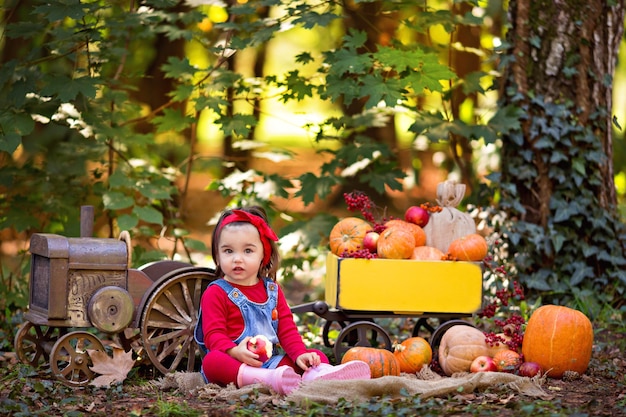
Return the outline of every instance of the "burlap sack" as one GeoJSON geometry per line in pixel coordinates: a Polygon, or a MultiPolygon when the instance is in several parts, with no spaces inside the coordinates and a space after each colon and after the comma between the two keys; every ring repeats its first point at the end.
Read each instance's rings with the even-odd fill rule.
{"type": "Polygon", "coordinates": [[[424,228],[426,235],[426,246],[436,247],[444,253],[447,253],[451,242],[456,239],[476,232],[476,225],[474,219],[467,213],[462,212],[456,208],[460,203],[464,196],[466,187],[465,184],[457,184],[453,181],[448,180],[437,185],[437,204],[443,209],[439,212],[431,213],[429,221],[424,228]]]}
{"type": "Polygon", "coordinates": [[[466,394],[481,390],[489,389],[502,391],[505,396],[514,393],[547,400],[553,397],[542,388],[545,378],[529,378],[501,372],[467,373],[456,374],[451,377],[442,377],[425,366],[420,373],[397,376],[387,376],[370,380],[326,381],[318,380],[305,383],[298,389],[286,396],[281,396],[262,384],[254,384],[237,389],[234,385],[223,387],[213,384],[205,384],[199,373],[178,373],[170,374],[152,384],[158,390],[173,389],[189,395],[195,395],[208,401],[233,401],[252,396],[257,403],[294,402],[303,406],[312,402],[328,404],[337,403],[341,397],[356,403],[369,401],[372,397],[384,397],[401,398],[407,395],[418,395],[422,398],[437,397],[444,397],[461,393],[466,394]]]}

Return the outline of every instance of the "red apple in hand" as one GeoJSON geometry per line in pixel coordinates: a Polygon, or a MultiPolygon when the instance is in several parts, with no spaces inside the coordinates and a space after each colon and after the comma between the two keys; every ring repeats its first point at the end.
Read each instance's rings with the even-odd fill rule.
{"type": "Polygon", "coordinates": [[[247,349],[255,354],[259,355],[258,361],[264,362],[268,360],[272,356],[273,348],[272,343],[263,335],[257,335],[249,339],[247,343],[247,349]]]}
{"type": "Polygon", "coordinates": [[[411,206],[406,210],[405,215],[405,220],[408,222],[413,223],[421,227],[423,227],[428,223],[430,215],[428,211],[420,206],[411,206]]]}
{"type": "Polygon", "coordinates": [[[470,366],[470,371],[474,373],[481,372],[494,372],[498,370],[496,364],[492,358],[488,356],[480,356],[476,358],[473,361],[470,366]]]}
{"type": "Polygon", "coordinates": [[[377,251],[377,243],[379,238],[379,234],[377,232],[371,231],[366,233],[363,240],[363,248],[367,250],[372,253],[376,253],[377,251]]]}

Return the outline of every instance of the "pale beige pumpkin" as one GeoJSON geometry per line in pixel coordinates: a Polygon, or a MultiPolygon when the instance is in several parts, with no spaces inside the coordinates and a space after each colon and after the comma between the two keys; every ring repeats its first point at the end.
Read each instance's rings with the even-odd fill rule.
{"type": "Polygon", "coordinates": [[[489,356],[489,349],[486,343],[485,334],[480,330],[474,327],[466,325],[456,325],[451,327],[442,336],[438,350],[438,361],[443,371],[449,376],[458,372],[469,372],[472,361],[479,356],[489,356]]]}

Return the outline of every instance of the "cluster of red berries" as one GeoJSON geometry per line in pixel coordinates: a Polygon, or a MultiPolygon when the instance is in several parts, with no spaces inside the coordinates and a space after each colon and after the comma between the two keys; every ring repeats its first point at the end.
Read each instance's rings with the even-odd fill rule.
{"type": "Polygon", "coordinates": [[[341,256],[343,258],[351,258],[370,259],[374,259],[378,258],[378,257],[377,253],[373,253],[366,249],[358,249],[360,250],[350,251],[344,251],[341,256]]]}
{"type": "MultiPolygon", "coordinates": [[[[499,336],[496,332],[486,333],[486,342],[491,346],[496,346],[500,344],[506,344],[511,350],[520,351],[523,339],[523,327],[526,321],[520,314],[513,312],[505,319],[496,318],[496,316],[501,309],[507,309],[512,302],[524,300],[524,292],[522,287],[517,281],[513,281],[513,288],[502,288],[497,290],[492,302],[485,306],[479,316],[483,318],[493,318],[493,322],[496,327],[502,329],[501,333],[506,337],[499,336]]],[[[507,278],[507,272],[503,265],[494,265],[493,258],[488,259],[484,259],[486,264],[494,274],[503,278],[507,278]]],[[[508,309],[509,313],[512,310],[508,309]]]]}
{"type": "MultiPolygon", "coordinates": [[[[494,318],[493,322],[496,327],[501,329],[506,338],[499,335],[494,332],[485,332],[485,337],[486,343],[490,346],[497,346],[500,344],[506,344],[510,350],[520,351],[523,339],[523,327],[525,323],[525,319],[520,315],[516,313],[512,313],[509,317],[503,320],[502,319],[494,318]]],[[[496,291],[496,300],[485,306],[479,316],[485,318],[493,318],[501,307],[507,307],[514,293],[516,299],[523,299],[523,291],[517,282],[514,282],[514,289],[513,293],[505,289],[496,291]]]]}
{"type": "MultiPolygon", "coordinates": [[[[370,199],[368,195],[361,191],[351,191],[353,192],[343,194],[343,195],[348,211],[359,211],[365,220],[372,224],[372,230],[377,233],[382,233],[386,228],[385,224],[388,219],[384,217],[378,221],[375,217],[374,212],[377,208],[376,204],[370,199]]],[[[350,256],[353,257],[363,257],[372,258],[365,255],[365,252],[363,252],[363,256],[350,256]]]]}
{"type": "Polygon", "coordinates": [[[494,317],[500,307],[508,307],[511,299],[519,301],[524,300],[524,296],[523,289],[517,281],[513,281],[513,292],[506,288],[503,288],[496,291],[495,297],[494,301],[485,306],[479,315],[481,317],[490,318],[494,317]]]}
{"type": "Polygon", "coordinates": [[[485,340],[488,346],[496,346],[505,345],[511,350],[518,352],[520,352],[523,340],[523,334],[520,332],[515,332],[510,335],[508,340],[501,336],[493,332],[485,332],[485,340]]]}
{"type": "Polygon", "coordinates": [[[344,199],[346,203],[347,209],[350,211],[360,211],[366,221],[373,223],[375,222],[374,216],[372,212],[376,207],[368,195],[361,191],[354,191],[352,192],[343,194],[344,199]]]}

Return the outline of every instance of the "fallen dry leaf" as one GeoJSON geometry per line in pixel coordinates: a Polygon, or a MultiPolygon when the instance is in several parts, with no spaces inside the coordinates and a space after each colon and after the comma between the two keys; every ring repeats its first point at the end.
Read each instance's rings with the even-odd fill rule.
{"type": "Polygon", "coordinates": [[[87,351],[94,365],[90,367],[92,371],[100,375],[89,384],[98,387],[106,387],[114,384],[123,382],[126,378],[128,373],[134,365],[135,361],[132,357],[133,353],[132,350],[127,352],[120,348],[114,347],[112,359],[105,351],[87,349],[87,351]]]}

